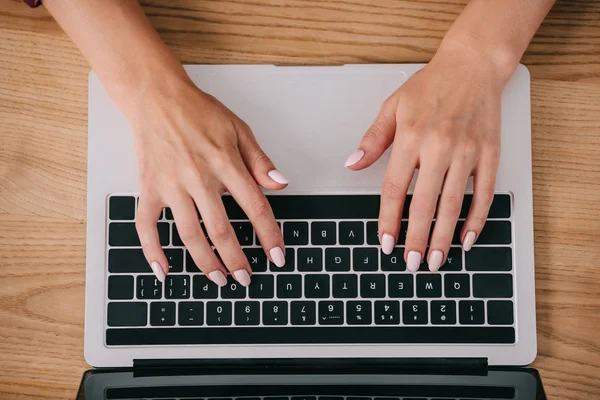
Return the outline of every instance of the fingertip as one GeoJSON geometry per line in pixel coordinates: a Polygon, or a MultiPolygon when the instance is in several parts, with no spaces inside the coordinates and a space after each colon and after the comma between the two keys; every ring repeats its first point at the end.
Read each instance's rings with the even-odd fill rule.
{"type": "Polygon", "coordinates": [[[269,171],[267,175],[276,183],[280,185],[287,185],[289,184],[289,180],[284,174],[279,171],[275,169],[272,169],[274,170],[269,171]]]}
{"type": "Polygon", "coordinates": [[[476,234],[474,231],[470,231],[468,232],[467,232],[463,240],[463,248],[466,252],[470,251],[476,239],[476,234]]]}
{"type": "Polygon", "coordinates": [[[443,253],[438,250],[434,250],[430,252],[429,257],[428,266],[429,264],[429,270],[432,272],[437,272],[441,268],[443,261],[443,253]]]}
{"type": "Polygon", "coordinates": [[[346,160],[344,165],[347,169],[348,168],[352,167],[359,163],[363,158],[365,154],[364,150],[358,149],[352,153],[346,160]]]}
{"type": "Polygon", "coordinates": [[[168,265],[165,271],[165,269],[160,263],[156,261],[151,261],[150,266],[154,273],[156,277],[161,283],[165,281],[167,273],[168,273],[168,265]]]}

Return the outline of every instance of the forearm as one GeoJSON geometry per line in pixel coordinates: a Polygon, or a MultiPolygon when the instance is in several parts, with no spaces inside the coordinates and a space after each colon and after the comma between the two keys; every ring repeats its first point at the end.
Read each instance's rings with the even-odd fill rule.
{"type": "Polygon", "coordinates": [[[144,14],[137,0],[44,0],[44,5],[80,49],[92,66],[110,95],[123,111],[132,106],[132,99],[142,95],[150,82],[162,81],[168,83],[169,79],[187,79],[183,68],[161,39],[144,14]]]}
{"type": "Polygon", "coordinates": [[[440,49],[452,51],[458,48],[478,54],[484,63],[488,63],[490,68],[496,69],[501,80],[507,81],[513,73],[532,38],[556,0],[471,0],[444,38],[440,49]]]}

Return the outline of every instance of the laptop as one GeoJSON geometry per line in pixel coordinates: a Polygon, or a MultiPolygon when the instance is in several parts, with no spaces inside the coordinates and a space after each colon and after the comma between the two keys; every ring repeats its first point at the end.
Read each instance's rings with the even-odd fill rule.
{"type": "MultiPolygon", "coordinates": [[[[89,364],[98,368],[129,368],[112,375],[91,371],[86,381],[135,383],[131,373],[162,368],[198,368],[209,365],[232,366],[239,365],[275,366],[314,365],[359,366],[366,362],[373,366],[431,365],[444,368],[445,374],[463,366],[489,378],[493,368],[527,366],[536,357],[530,105],[529,72],[520,65],[504,90],[502,102],[502,153],[494,200],[486,226],[470,252],[464,252],[456,235],[444,266],[436,274],[428,271],[425,261],[417,274],[405,270],[402,233],[394,252],[388,256],[381,252],[377,237],[379,193],[389,153],[368,169],[353,173],[342,166],[374,119],[383,100],[424,65],[407,64],[296,67],[264,65],[186,65],[187,73],[200,88],[217,98],[251,126],[261,146],[291,183],[283,192],[265,192],[286,237],[286,265],[280,269],[269,264],[246,217],[231,197],[223,196],[224,205],[254,272],[248,290],[230,279],[227,286],[218,289],[198,270],[179,238],[171,213],[166,208],[157,224],[170,266],[164,285],[155,279],[142,254],[134,225],[139,189],[137,164],[129,125],[105,92],[94,72],[89,79],[88,193],[85,356],[89,364]],[[329,243],[318,240],[321,227],[333,227],[329,243]],[[342,231],[350,224],[356,234],[350,239],[342,231]]],[[[221,381],[226,388],[245,384],[244,375],[224,375],[217,380],[194,381],[211,386],[221,381]]],[[[403,382],[401,374],[393,377],[375,376],[355,379],[365,384],[403,382]]],[[[469,181],[458,229],[471,201],[472,185],[469,181]]],[[[283,381],[303,387],[312,380],[295,380],[293,369],[283,381]]],[[[343,388],[349,381],[333,377],[322,384],[343,388]]],[[[280,379],[265,378],[264,385],[281,384],[280,379]]],[[[349,375],[362,376],[358,368],[349,375]]],[[[516,370],[529,377],[530,370],[516,370]]]]}

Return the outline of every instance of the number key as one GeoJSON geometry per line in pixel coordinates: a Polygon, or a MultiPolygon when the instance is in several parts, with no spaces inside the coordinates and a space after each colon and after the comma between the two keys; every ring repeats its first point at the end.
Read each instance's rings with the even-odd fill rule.
{"type": "Polygon", "coordinates": [[[344,322],[344,303],[341,301],[320,301],[319,304],[319,325],[342,325],[344,322]]]}
{"type": "Polygon", "coordinates": [[[402,305],[402,310],[403,322],[405,325],[422,324],[427,324],[428,318],[427,301],[404,301],[402,305]]]}
{"type": "Polygon", "coordinates": [[[206,309],[206,319],[207,325],[214,326],[227,326],[232,324],[232,302],[207,302],[206,309]]]}
{"type": "Polygon", "coordinates": [[[456,301],[431,301],[430,305],[431,307],[431,324],[448,324],[452,325],[456,323],[456,301]]]}
{"type": "Polygon", "coordinates": [[[293,301],[291,304],[291,325],[315,325],[316,321],[316,303],[312,301],[293,301]]]}
{"type": "Polygon", "coordinates": [[[243,302],[235,302],[235,325],[259,325],[260,321],[260,303],[256,301],[250,301],[246,302],[242,301],[243,302]]]}
{"type": "Polygon", "coordinates": [[[287,325],[288,321],[288,302],[269,301],[267,302],[263,302],[262,306],[263,316],[263,325],[287,325]]]}
{"type": "Polygon", "coordinates": [[[346,320],[348,325],[370,325],[372,321],[372,306],[370,301],[350,301],[346,303],[346,320]]]}

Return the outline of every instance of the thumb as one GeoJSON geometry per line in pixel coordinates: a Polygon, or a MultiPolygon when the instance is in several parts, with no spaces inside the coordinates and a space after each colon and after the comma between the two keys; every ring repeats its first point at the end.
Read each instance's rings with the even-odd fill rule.
{"type": "Polygon", "coordinates": [[[388,98],[383,104],[375,121],[367,131],[356,151],[350,155],[346,161],[345,166],[352,170],[360,170],[370,166],[381,157],[388,147],[392,144],[396,129],[396,110],[398,102],[393,98],[388,98]]]}

